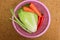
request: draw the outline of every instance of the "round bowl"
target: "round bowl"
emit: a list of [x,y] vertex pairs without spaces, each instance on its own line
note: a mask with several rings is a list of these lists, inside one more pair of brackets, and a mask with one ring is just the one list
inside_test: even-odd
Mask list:
[[[26,4],[30,3],[30,2],[34,3],[37,8],[44,16],[44,20],[41,26],[37,32],[31,34],[23,30],[19,25],[14,22],[13,20],[12,22],[13,26],[18,33],[24,37],[30,38],[34,38],[38,37],[42,35],[46,32],[49,27],[50,23],[50,13],[48,9],[42,2],[35,0],[26,0],[22,2],[17,5],[14,10],[14,13],[17,13],[17,10]],[[14,20],[14,17],[12,15],[12,19]]]

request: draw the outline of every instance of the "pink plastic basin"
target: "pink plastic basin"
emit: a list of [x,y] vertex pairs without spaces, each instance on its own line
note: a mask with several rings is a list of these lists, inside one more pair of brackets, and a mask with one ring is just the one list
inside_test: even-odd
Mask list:
[[[13,20],[12,22],[13,26],[18,33],[24,37],[30,38],[34,38],[38,37],[42,35],[46,32],[49,27],[50,23],[50,13],[46,6],[44,4],[37,0],[26,0],[22,2],[17,5],[14,10],[14,12],[15,14],[17,10],[26,4],[31,3],[29,2],[33,2],[37,8],[44,16],[44,20],[41,26],[37,32],[30,34],[22,29],[19,25],[14,22]],[[14,17],[12,15],[12,19],[14,20]]]

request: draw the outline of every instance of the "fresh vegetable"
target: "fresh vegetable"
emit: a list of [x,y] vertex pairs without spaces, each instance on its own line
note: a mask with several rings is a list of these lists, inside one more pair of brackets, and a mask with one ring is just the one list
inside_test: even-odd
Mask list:
[[37,30],[40,28],[43,22],[44,18],[44,16],[40,17],[38,17],[38,26]]
[[13,9],[10,9],[11,12],[15,19],[14,20],[10,19],[15,22],[19,25],[22,27],[20,28],[22,28],[26,31],[30,33],[33,33],[31,31],[27,29],[25,25],[21,23],[19,19],[16,17],[14,12]]
[[23,23],[24,24],[26,25],[26,28],[32,32],[36,32],[37,30],[37,22],[39,22],[34,19],[38,19],[38,16],[32,12],[26,12],[21,9],[20,10],[19,12],[18,10],[18,14],[19,18]]
[[38,9],[37,9],[33,3],[31,3],[30,6],[31,9],[34,10],[35,13],[37,13],[37,15],[41,17],[42,16]]
[[20,26],[21,26],[21,28],[30,33],[36,32],[40,27],[42,25],[44,18],[40,11],[37,9],[33,3],[29,3],[31,4],[27,4],[23,6],[21,7],[23,8],[21,8],[17,11],[18,19],[13,10],[13,9],[10,10],[12,14],[12,15],[14,18],[14,20],[10,19],[15,22]]
[[31,12],[35,12],[33,10],[28,7],[24,6],[23,9],[24,11]]

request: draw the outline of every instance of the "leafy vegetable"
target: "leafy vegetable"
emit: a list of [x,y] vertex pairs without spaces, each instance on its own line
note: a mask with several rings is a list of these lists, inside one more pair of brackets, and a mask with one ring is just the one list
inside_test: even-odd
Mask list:
[[30,33],[33,33],[31,31],[27,29],[25,25],[23,25],[17,17],[16,17],[14,12],[13,9],[10,9],[11,12],[15,19],[15,20],[10,19],[15,22],[19,25],[26,31]]
[[19,20],[20,19],[26,26],[26,28],[32,32],[36,32],[37,30],[37,21],[38,23],[37,19],[38,21],[38,16],[32,12],[26,12],[21,9],[18,11]]
[[36,13],[37,13],[37,15],[41,17],[41,15],[42,17],[41,12],[39,12],[39,11],[33,3],[31,3],[29,7]]

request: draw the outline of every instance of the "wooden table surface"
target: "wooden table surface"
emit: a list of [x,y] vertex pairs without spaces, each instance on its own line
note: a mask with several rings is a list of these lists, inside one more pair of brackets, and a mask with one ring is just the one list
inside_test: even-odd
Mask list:
[[60,0],[39,0],[42,2],[47,6],[51,14],[51,22],[50,27],[46,33],[40,37],[33,39],[31,39],[25,38],[19,35],[15,30],[12,25],[11,20],[8,19],[11,18],[12,15],[11,14],[9,10],[11,8],[15,8],[16,5],[22,1],[24,0],[0,0],[0,40],[60,40]]

